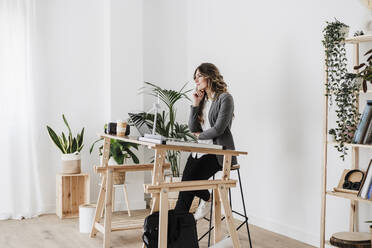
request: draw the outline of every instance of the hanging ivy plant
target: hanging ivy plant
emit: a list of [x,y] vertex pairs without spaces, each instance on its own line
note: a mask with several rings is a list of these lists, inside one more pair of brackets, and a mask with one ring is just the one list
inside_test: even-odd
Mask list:
[[326,95],[329,96],[331,106],[335,101],[335,110],[337,117],[335,129],[328,130],[330,134],[334,135],[335,139],[338,144],[335,146],[338,151],[342,153],[340,157],[344,160],[348,148],[344,145],[351,142],[359,121],[360,117],[357,106],[357,100],[359,95],[360,85],[356,84],[355,75],[347,72],[347,62],[345,44],[345,37],[347,36],[349,27],[345,24],[337,20],[333,22],[327,22],[327,26],[323,29],[324,38],[322,42],[325,49],[325,61],[328,80],[325,84],[326,90]]

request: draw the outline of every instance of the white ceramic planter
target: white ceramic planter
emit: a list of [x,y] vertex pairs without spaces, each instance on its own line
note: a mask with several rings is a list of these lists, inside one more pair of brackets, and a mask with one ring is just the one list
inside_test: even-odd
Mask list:
[[61,155],[62,165],[62,169],[61,173],[66,174],[79,174],[81,171],[81,157],[79,152],[75,152],[77,153],[63,154]]
[[84,204],[79,206],[79,229],[81,233],[90,233],[94,220],[95,211],[96,207],[96,204]]

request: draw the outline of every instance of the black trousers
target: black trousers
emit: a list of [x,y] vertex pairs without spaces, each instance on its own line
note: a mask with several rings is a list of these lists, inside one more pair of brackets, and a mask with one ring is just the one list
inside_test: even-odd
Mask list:
[[[190,154],[183,172],[182,181],[203,180],[209,179],[212,176],[217,172],[223,168],[218,164],[216,155],[210,154],[203,155],[199,158],[193,158],[191,154]],[[208,190],[199,190],[195,191],[185,191],[179,192],[178,200],[175,207],[175,211],[182,212],[188,212],[191,206],[194,196],[197,196],[205,201],[208,201],[210,197],[210,194]]]

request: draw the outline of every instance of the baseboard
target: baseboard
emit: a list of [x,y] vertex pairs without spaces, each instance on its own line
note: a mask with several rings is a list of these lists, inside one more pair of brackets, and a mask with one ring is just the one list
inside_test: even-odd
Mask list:
[[[253,216],[248,213],[249,223],[259,227],[288,237],[313,246],[318,247],[320,246],[319,236],[312,234],[304,232],[303,231],[296,228],[269,220],[254,216]],[[240,216],[233,214],[236,219],[242,220],[244,219]]]

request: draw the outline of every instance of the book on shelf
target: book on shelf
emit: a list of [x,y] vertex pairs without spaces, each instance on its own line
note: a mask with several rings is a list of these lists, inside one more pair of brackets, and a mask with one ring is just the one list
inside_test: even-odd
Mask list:
[[363,144],[371,144],[372,142],[372,121],[370,121],[368,127],[367,131],[366,132],[365,136],[363,140]]
[[367,100],[367,103],[365,107],[360,121],[357,128],[353,139],[353,143],[358,144],[363,144],[364,139],[372,117],[372,100]]
[[372,193],[372,184],[370,184],[370,186],[368,190],[367,197],[369,199],[371,199]]
[[371,186],[372,176],[372,168],[369,167],[371,167],[372,159],[369,164],[366,172],[365,173],[364,179],[361,185],[361,188],[359,192],[359,196],[362,198],[367,199],[368,197],[368,193]]

